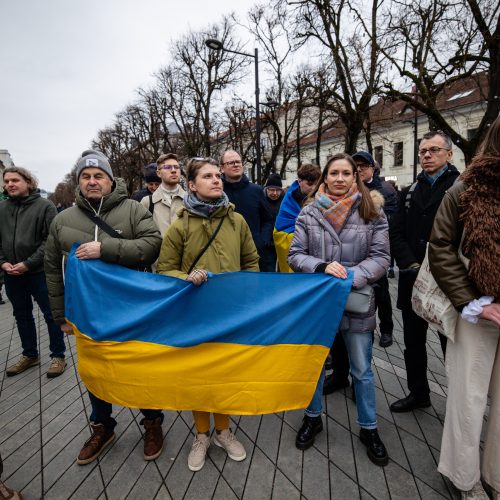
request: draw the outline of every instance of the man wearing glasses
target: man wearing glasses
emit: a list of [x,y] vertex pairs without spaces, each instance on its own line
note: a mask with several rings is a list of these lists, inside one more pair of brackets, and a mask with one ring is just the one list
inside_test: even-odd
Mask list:
[[[429,407],[431,403],[429,396],[430,391],[427,379],[427,366],[426,335],[428,323],[413,312],[411,302],[412,289],[421,264],[423,260],[437,210],[448,188],[452,186],[459,174],[458,170],[450,162],[452,158],[452,143],[450,138],[441,131],[425,133],[420,144],[419,154],[422,170],[414,184],[402,190],[399,207],[391,222],[390,229],[391,251],[400,269],[397,306],[402,312],[405,349],[404,354],[409,392],[408,396],[393,403],[390,408],[392,412],[405,412],[418,408]],[[440,334],[441,345],[444,353],[446,348],[446,338]]]
[[228,197],[231,203],[235,204],[235,210],[243,216],[251,231],[253,239],[261,259],[261,271],[267,271],[274,272],[274,268],[267,269],[262,267],[262,257],[266,244],[272,244],[272,235],[274,223],[273,218],[261,187],[251,183],[245,174],[241,157],[236,151],[229,150],[223,153],[220,163],[224,186],[224,190]]
[[151,194],[145,197],[141,200],[141,204],[147,208],[153,215],[153,220],[159,228],[162,238],[170,225],[177,217],[177,210],[182,207],[183,200],[185,193],[180,184],[181,176],[181,170],[176,154],[171,153],[161,154],[157,161],[157,174],[161,181],[159,188]]

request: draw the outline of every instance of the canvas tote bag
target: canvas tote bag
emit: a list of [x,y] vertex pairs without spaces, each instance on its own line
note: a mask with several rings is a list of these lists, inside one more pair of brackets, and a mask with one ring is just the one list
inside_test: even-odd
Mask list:
[[[454,342],[456,325],[458,317],[458,313],[448,298],[439,287],[434,278],[430,269],[428,257],[428,243],[427,245],[426,254],[419,271],[412,290],[412,307],[415,313],[444,335],[452,342]],[[469,260],[462,254],[462,247],[464,235],[462,232],[462,237],[459,245],[458,254],[460,259],[468,270]]]

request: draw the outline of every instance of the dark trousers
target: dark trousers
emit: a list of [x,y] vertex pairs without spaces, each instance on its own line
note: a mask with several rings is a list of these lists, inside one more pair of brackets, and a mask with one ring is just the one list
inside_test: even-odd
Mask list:
[[375,301],[378,312],[379,324],[379,329],[381,334],[393,334],[392,304],[389,289],[389,284],[387,276],[384,276],[374,284]]
[[[111,416],[112,412],[112,404],[100,399],[89,391],[89,397],[91,402],[92,410],[90,418],[91,421],[96,424],[103,424],[107,430],[113,431],[117,423],[115,419]],[[163,412],[160,410],[154,410],[142,409],[140,410],[146,420],[153,420],[160,417],[163,423]]]
[[42,272],[32,274],[28,273],[17,276],[13,276],[6,273],[4,278],[6,293],[13,306],[13,311],[21,341],[23,349],[23,355],[34,358],[39,356],[35,322],[33,315],[33,303],[32,298],[36,301],[44,316],[48,330],[50,345],[51,357],[59,357],[64,358],[66,348],[64,340],[64,335],[60,328],[54,321],[51,312],[45,276],[46,275]]
[[343,337],[340,333],[335,336],[334,342],[330,350],[332,361],[332,365],[333,375],[335,378],[335,380],[346,380],[348,377],[350,369],[348,354],[346,346]]
[[277,256],[276,251],[274,246],[270,245],[263,248],[259,251],[259,255],[260,259],[259,262],[259,266],[260,272],[276,272],[276,266]]
[[[417,315],[412,311],[411,300],[412,289],[417,275],[417,270],[400,270],[398,289],[398,306],[402,313],[404,339],[405,347],[404,356],[407,375],[408,389],[413,396],[418,399],[428,399],[430,390],[427,378],[427,353],[426,346],[428,323]],[[446,339],[443,335],[439,335],[441,345],[444,355],[446,351]]]

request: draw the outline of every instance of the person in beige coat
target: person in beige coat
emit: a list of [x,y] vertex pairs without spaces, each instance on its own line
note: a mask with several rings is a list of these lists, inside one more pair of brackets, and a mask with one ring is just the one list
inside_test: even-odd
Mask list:
[[141,200],[141,204],[147,208],[153,215],[153,219],[159,229],[162,236],[164,236],[169,226],[177,217],[177,211],[182,207],[182,203],[185,193],[180,184],[181,176],[181,169],[176,155],[172,153],[167,153],[160,156],[157,160],[157,175],[161,180],[161,184],[155,192],[145,197]]
[[[490,127],[478,152],[459,180],[447,192],[437,213],[429,243],[429,262],[431,271],[437,283],[459,313],[453,341],[449,342],[446,355],[446,369],[448,377],[448,395],[438,471],[449,479],[460,490],[462,499],[488,499],[481,483],[481,478],[491,489],[491,498],[500,499],[500,263],[500,117]],[[486,430],[482,438],[482,429],[489,396],[490,401]],[[459,256],[459,248],[463,237],[461,252],[469,261],[467,268]],[[480,445],[482,439],[484,443],[482,461],[480,457]]]

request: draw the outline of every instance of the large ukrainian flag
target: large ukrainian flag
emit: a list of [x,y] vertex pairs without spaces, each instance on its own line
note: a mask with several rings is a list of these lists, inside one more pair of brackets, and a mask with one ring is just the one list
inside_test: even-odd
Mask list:
[[286,193],[281,204],[275,223],[273,234],[273,238],[277,255],[278,264],[280,272],[293,272],[287,262],[288,253],[294,233],[295,227],[295,222],[301,210],[301,206],[292,196],[293,192],[300,188],[297,179],[292,184]]
[[181,279],[135,271],[98,260],[78,260],[72,250],[66,270],[65,301],[67,319],[74,327],[77,341],[78,367],[82,379],[89,390],[103,400],[130,407],[156,409],[199,410],[232,414],[261,414],[306,407],[310,401],[328,351],[333,342],[351,286],[351,279],[339,280],[324,274],[236,273],[215,275],[199,288]]

